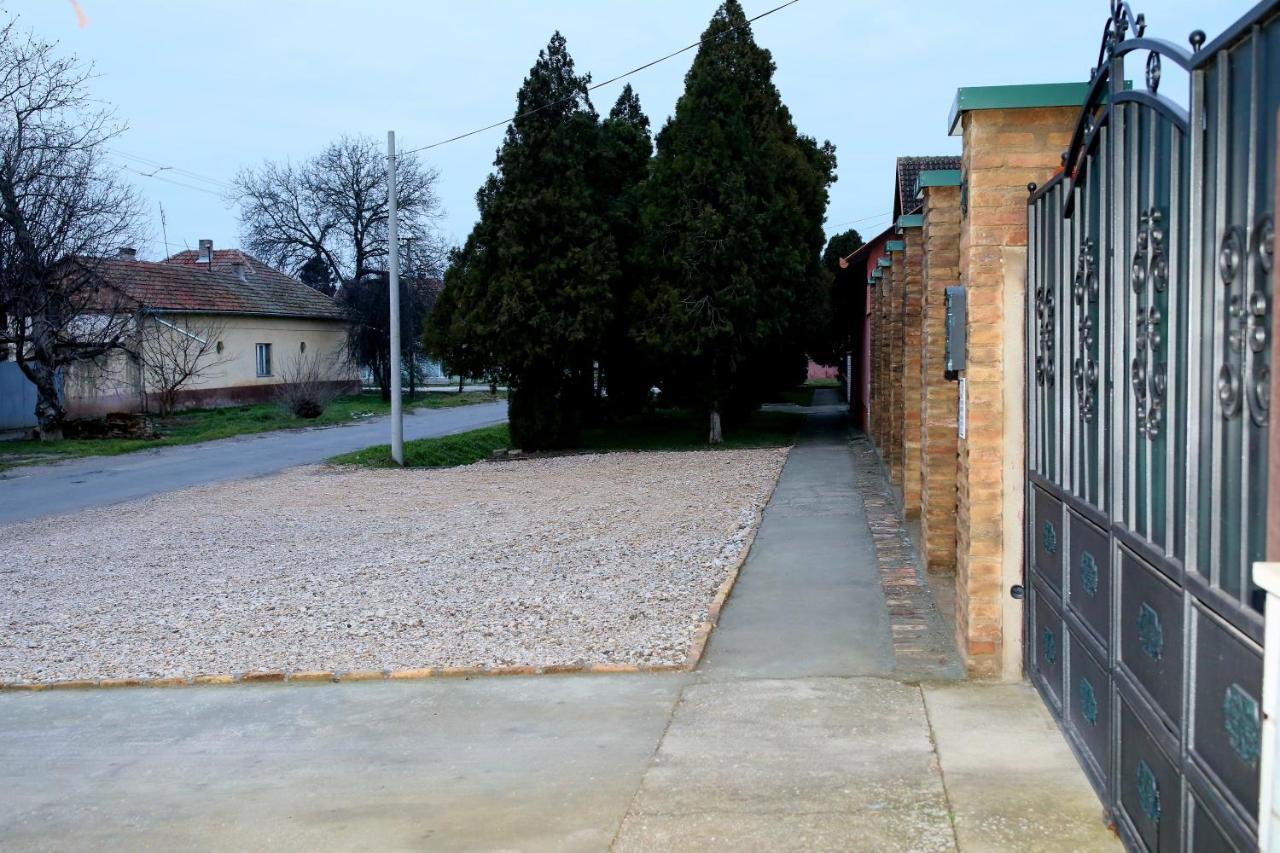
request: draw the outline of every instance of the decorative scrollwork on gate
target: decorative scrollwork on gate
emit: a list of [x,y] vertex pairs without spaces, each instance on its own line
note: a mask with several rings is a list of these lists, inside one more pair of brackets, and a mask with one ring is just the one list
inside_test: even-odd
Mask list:
[[1077,337],[1080,347],[1079,354],[1073,362],[1073,375],[1079,415],[1086,422],[1091,421],[1094,413],[1098,372],[1098,366],[1093,356],[1094,330],[1090,304],[1098,302],[1099,284],[1094,242],[1087,238],[1083,243],[1078,259],[1073,285],[1073,299],[1078,308]]
[[1167,367],[1163,350],[1164,334],[1164,317],[1155,303],[1155,294],[1165,292],[1169,285],[1169,268],[1162,212],[1154,207],[1141,212],[1135,253],[1130,268],[1131,285],[1137,297],[1134,354],[1130,367],[1130,379],[1136,402],[1136,425],[1139,434],[1153,441],[1159,436],[1164,421],[1167,392]]
[[1249,294],[1247,310],[1248,319],[1247,340],[1252,353],[1252,369],[1248,384],[1248,401],[1251,417],[1256,425],[1264,426],[1268,423],[1270,403],[1270,371],[1265,363],[1266,353],[1269,342],[1269,303],[1264,284],[1269,280],[1274,264],[1274,219],[1270,213],[1261,216],[1255,226],[1252,259],[1257,266],[1257,273],[1252,276],[1253,287]]
[[1038,321],[1038,337],[1036,363],[1036,380],[1038,385],[1053,385],[1055,380],[1054,355],[1055,343],[1054,339],[1055,303],[1053,292],[1050,288],[1042,284],[1036,288],[1035,299],[1036,313]]
[[1218,251],[1218,273],[1225,291],[1223,320],[1225,345],[1216,383],[1217,395],[1224,419],[1233,419],[1241,414],[1243,406],[1243,361],[1245,330],[1247,318],[1244,300],[1247,273],[1246,242],[1244,230],[1240,225],[1232,225],[1225,230]]

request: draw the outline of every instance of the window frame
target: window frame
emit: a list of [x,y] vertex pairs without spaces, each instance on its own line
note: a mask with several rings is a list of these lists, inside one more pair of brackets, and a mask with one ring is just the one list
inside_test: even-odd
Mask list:
[[264,378],[273,376],[272,369],[272,347],[271,343],[255,343],[255,361],[256,373],[259,378]]

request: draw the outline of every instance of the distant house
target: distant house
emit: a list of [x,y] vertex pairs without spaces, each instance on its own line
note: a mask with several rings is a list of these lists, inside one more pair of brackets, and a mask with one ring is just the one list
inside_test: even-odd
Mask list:
[[[359,391],[359,374],[346,356],[348,328],[342,312],[332,298],[239,250],[214,250],[211,241],[202,240],[200,250],[179,253],[160,263],[137,260],[132,250],[122,250],[119,256],[96,266],[103,286],[123,296],[136,313],[130,354],[120,353],[69,370],[63,381],[64,402],[69,416],[92,416],[110,412],[155,410],[159,389],[154,371],[145,368],[143,363],[161,361],[160,349],[190,340],[194,348],[203,351],[203,366],[173,396],[178,408],[207,407],[264,401],[305,362],[313,365],[323,381],[342,391]],[[217,339],[202,343],[210,332]]]

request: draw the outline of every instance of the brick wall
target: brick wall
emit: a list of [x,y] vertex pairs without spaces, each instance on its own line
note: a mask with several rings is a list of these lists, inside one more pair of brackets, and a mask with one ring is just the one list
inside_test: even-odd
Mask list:
[[1022,464],[1025,439],[1022,428],[1022,311],[1025,282],[1027,183],[1047,180],[1059,165],[1079,108],[1054,108],[974,110],[962,115],[963,150],[962,171],[967,187],[967,215],[962,218],[960,242],[960,277],[967,290],[968,317],[967,384],[967,439],[960,440],[957,473],[957,638],[971,676],[1020,678],[1021,610],[1005,590],[1021,578],[1022,542]]
[[924,202],[922,291],[923,295],[920,374],[922,393],[922,409],[920,421],[921,508],[921,529],[927,568],[934,573],[954,571],[956,560],[956,504],[958,384],[944,376],[945,311],[944,287],[959,283],[960,189],[955,186],[931,186],[924,188]]
[[904,480],[902,447],[905,400],[902,380],[905,355],[904,328],[904,310],[906,277],[905,272],[904,251],[889,251],[891,265],[886,271],[889,278],[889,299],[886,329],[889,346],[888,367],[886,381],[889,403],[889,419],[886,438],[881,450],[887,463],[891,482],[902,487]]
[[903,473],[903,507],[905,518],[913,519],[921,516],[921,420],[922,408],[921,355],[923,311],[923,247],[921,227],[906,227],[902,233],[905,251],[895,254],[895,265],[902,260],[901,274],[903,301],[903,360],[899,383],[903,392],[902,425],[902,439],[893,449],[901,454]]
[[888,441],[891,416],[891,400],[889,384],[887,380],[890,349],[889,311],[891,284],[886,268],[875,286],[876,298],[876,315],[877,331],[876,335],[877,361],[873,397],[876,414],[876,426],[875,443],[878,448],[883,448]]

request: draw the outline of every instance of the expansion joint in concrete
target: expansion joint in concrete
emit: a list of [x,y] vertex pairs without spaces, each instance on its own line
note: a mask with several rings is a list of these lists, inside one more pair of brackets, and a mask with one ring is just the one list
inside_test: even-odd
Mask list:
[[953,841],[956,851],[962,851],[956,827],[956,814],[943,765],[933,721],[923,689],[917,685],[916,688],[919,698],[943,794]]

